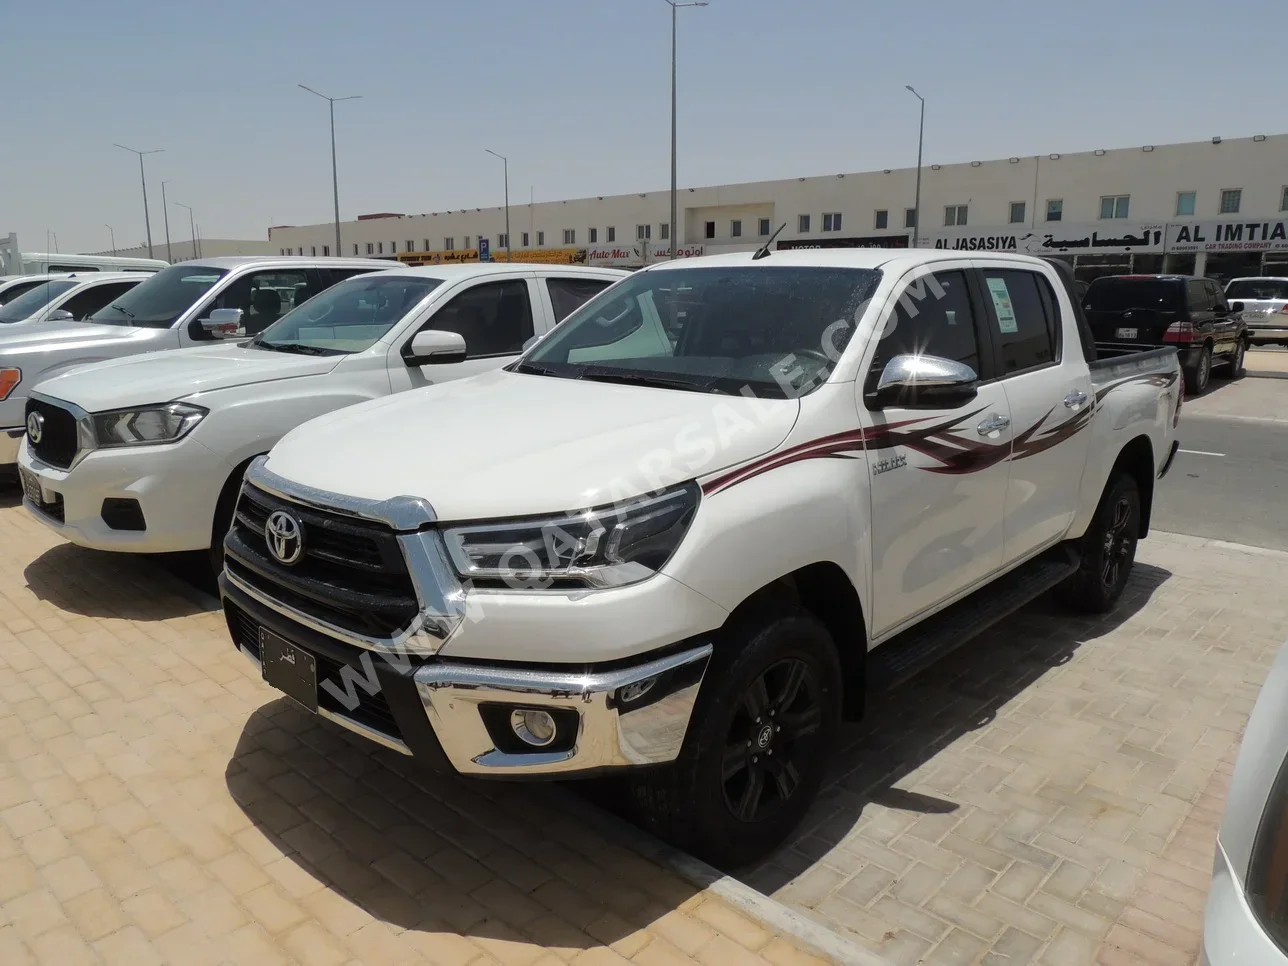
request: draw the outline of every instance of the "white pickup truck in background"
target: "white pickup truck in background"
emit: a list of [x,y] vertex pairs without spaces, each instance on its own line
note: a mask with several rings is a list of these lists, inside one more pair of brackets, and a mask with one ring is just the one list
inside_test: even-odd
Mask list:
[[[310,419],[345,406],[503,366],[580,304],[628,274],[621,270],[493,264],[390,269],[344,280],[290,311],[251,341],[137,356],[85,367],[42,383],[32,391],[27,414],[42,420],[40,436],[30,430],[18,458],[29,510],[72,543],[104,550],[158,552],[214,549],[212,565],[222,567],[222,540],[229,527],[242,476],[251,458],[265,453],[288,431]],[[68,441],[56,435],[58,425],[85,427]],[[229,315],[230,333],[238,337],[237,319]]]
[[1172,462],[1182,394],[1175,349],[1154,349],[1098,360],[1067,267],[1028,256],[927,251],[763,250],[651,266],[593,299],[507,369],[349,408],[297,428],[247,471],[219,583],[232,639],[269,682],[314,712],[385,746],[470,776],[555,778],[617,771],[628,779],[643,820],[667,838],[727,868],[765,854],[796,825],[819,790],[841,719],[862,714],[865,692],[895,685],[1047,589],[1086,612],[1111,609],[1123,590],[1150,519],[1155,484]]
[[[82,321],[58,319],[0,327],[0,473],[12,467],[30,414],[26,412],[29,390],[38,383],[80,365],[145,353],[211,343],[219,334],[205,323],[217,311],[231,334],[257,334],[296,304],[339,281],[357,274],[389,268],[393,263],[373,259],[299,258],[225,257],[186,262],[164,268]],[[69,451],[52,458],[65,464],[78,444],[73,425],[52,428],[47,445],[67,446]]]

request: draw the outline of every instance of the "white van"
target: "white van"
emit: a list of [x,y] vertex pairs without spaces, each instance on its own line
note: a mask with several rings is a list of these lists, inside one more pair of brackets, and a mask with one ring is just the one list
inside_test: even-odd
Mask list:
[[0,277],[22,275],[104,271],[153,273],[167,267],[169,263],[163,260],[111,256],[29,252],[22,252],[19,248],[16,234],[11,233],[5,238],[0,236]]

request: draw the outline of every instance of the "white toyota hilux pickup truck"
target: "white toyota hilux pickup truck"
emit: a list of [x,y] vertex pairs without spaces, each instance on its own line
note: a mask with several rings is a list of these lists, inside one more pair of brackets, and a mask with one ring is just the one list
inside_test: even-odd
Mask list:
[[1098,360],[1067,267],[1030,256],[921,251],[765,249],[650,266],[595,297],[506,369],[349,408],[298,427],[249,468],[226,546],[220,588],[230,635],[270,683],[310,710],[384,746],[466,775],[510,778],[625,773],[644,821],[669,839],[727,867],[764,854],[796,825],[820,787],[840,721],[861,714],[865,692],[892,686],[1050,588],[1073,607],[1104,612],[1121,595],[1149,520],[1155,486],[1172,461],[1182,393],[1175,351],[1165,348]]
[[[345,406],[503,366],[580,304],[628,274],[622,270],[524,265],[518,263],[400,268],[362,274],[338,283],[288,312],[250,341],[136,356],[80,368],[37,385],[29,395],[27,419],[38,413],[43,423],[28,432],[17,457],[28,510],[39,520],[75,544],[102,550],[165,552],[213,549],[213,564],[222,569],[222,546],[244,471],[252,458],[267,452],[286,432],[313,418]],[[78,430],[71,440],[59,440],[56,428],[65,424]]]
[[[256,335],[285,311],[341,279],[390,267],[394,263],[372,259],[234,256],[199,260],[168,266],[99,307],[88,318],[52,319],[0,327],[0,472],[15,465],[20,442],[33,418],[28,402],[29,391],[40,382],[72,368],[111,359],[210,343],[223,334]],[[40,410],[35,425],[50,421],[46,443],[52,464],[65,467],[78,447],[76,426],[57,411],[47,415]]]

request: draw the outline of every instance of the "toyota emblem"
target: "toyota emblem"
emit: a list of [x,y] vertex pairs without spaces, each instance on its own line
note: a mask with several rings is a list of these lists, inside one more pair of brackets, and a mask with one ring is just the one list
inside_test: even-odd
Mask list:
[[43,440],[44,418],[42,414],[38,412],[33,412],[28,415],[26,423],[26,429],[28,437],[31,443],[38,444]]
[[268,549],[274,558],[281,563],[288,566],[296,564],[301,557],[304,549],[303,532],[300,522],[287,512],[278,510],[272,513],[268,518],[265,525],[265,536]]

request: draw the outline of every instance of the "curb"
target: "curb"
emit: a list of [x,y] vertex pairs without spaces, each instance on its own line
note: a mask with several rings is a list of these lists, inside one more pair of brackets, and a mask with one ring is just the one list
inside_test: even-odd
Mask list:
[[695,886],[713,893],[740,910],[773,928],[780,935],[793,939],[809,953],[846,966],[894,966],[890,961],[840,935],[822,924],[794,910],[695,857],[669,845],[626,821],[587,802],[562,786],[552,784],[549,788],[561,806],[598,832],[621,842],[634,851],[674,872]]

